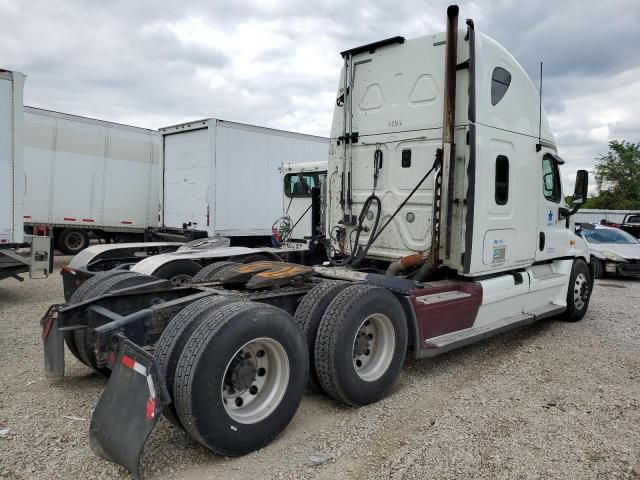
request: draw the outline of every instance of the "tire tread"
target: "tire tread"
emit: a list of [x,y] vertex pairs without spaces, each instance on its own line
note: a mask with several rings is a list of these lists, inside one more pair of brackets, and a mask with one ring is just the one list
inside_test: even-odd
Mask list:
[[[162,333],[156,345],[154,357],[171,395],[174,390],[174,377],[177,369],[168,372],[173,359],[178,361],[184,347],[189,339],[190,330],[197,328],[198,322],[203,320],[204,315],[232,301],[229,298],[217,295],[213,295],[196,301],[187,306],[178,313],[169,323]],[[163,412],[168,419],[176,426],[183,428],[173,402]]]
[[306,339],[310,357],[309,368],[309,385],[311,389],[319,393],[323,393],[324,391],[316,371],[315,362],[315,344],[318,331],[318,327],[322,319],[324,313],[335,296],[339,294],[342,290],[350,285],[348,282],[336,280],[328,280],[312,288],[303,298],[295,312],[294,319],[302,331]]
[[237,262],[225,261],[221,261],[219,262],[215,262],[208,265],[199,271],[192,279],[192,283],[199,282],[212,281],[218,278],[213,277],[220,271],[225,271],[233,266],[237,265]]
[[333,398],[343,403],[353,406],[359,406],[349,398],[341,387],[338,379],[337,364],[335,356],[337,342],[344,323],[349,316],[350,307],[371,291],[380,288],[369,284],[355,284],[342,291],[328,306],[319,325],[315,346],[315,367],[319,381],[326,393]]

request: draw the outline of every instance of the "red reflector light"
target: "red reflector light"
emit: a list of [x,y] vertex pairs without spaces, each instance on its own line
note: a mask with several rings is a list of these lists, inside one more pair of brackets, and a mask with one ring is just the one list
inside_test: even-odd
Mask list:
[[68,217],[64,217],[63,220],[66,221],[76,221],[76,219],[74,218]]
[[121,221],[121,224],[125,224],[129,225],[127,224],[131,224],[134,222],[130,221]]
[[50,314],[43,328],[42,337],[41,335],[42,340],[45,340],[48,336],[52,326],[54,318],[52,314]]
[[133,369],[135,364],[135,360],[133,358],[126,355],[123,355],[121,360],[122,364],[129,368]]
[[156,402],[156,398],[154,397],[155,398],[150,398],[147,400],[146,409],[146,420],[148,421],[152,420],[155,416]]
[[93,219],[84,219],[81,221],[86,222],[95,222],[95,220]]
[[73,274],[74,275],[76,274],[75,270],[68,265],[63,265],[60,270],[60,274],[62,275],[65,273]]

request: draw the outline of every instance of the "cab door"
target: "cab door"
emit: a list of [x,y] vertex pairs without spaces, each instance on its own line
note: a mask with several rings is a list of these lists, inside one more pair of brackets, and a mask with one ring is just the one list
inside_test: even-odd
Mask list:
[[564,162],[556,155],[543,149],[542,152],[539,182],[541,187],[539,191],[538,232],[537,246],[535,257],[535,261],[541,261],[561,257],[565,254],[567,238],[567,229],[565,219],[559,216],[561,207],[566,207],[563,196],[560,172],[560,165]]

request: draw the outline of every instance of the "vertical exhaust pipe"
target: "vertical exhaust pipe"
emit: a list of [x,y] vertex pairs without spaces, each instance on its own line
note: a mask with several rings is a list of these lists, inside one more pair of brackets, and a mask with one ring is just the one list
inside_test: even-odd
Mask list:
[[443,147],[447,144],[454,144],[453,135],[455,120],[456,75],[457,57],[458,19],[459,9],[457,5],[451,5],[447,9],[446,41],[445,64],[444,104],[443,121]]
[[[434,209],[431,260],[432,266],[435,268],[442,258],[450,258],[452,201],[453,175],[455,156],[454,128],[455,122],[456,78],[457,56],[458,21],[459,8],[455,5],[450,5],[447,10],[446,41],[445,48],[444,84],[443,103],[443,135],[442,148],[440,152],[441,158],[441,167],[436,176],[433,209]],[[441,251],[441,246],[444,242],[444,252]]]

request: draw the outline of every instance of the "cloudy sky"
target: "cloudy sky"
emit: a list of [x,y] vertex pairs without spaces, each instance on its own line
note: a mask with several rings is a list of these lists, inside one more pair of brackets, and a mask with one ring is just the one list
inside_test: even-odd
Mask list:
[[[339,1],[248,0],[240,2],[216,0],[183,2],[169,1],[88,0],[84,1],[0,0],[1,44],[0,68],[18,70],[28,75],[24,103],[34,106],[151,128],[155,128],[200,118],[213,117],[328,136],[341,61],[338,51],[395,35],[409,38],[444,30],[444,14],[448,2],[400,0]],[[599,0],[551,1],[487,0],[461,3],[461,21],[473,17],[477,29],[489,34],[510,50],[537,82],[540,60],[545,64],[544,103],[562,155],[566,159],[565,190],[572,189],[575,168],[590,168],[598,155],[606,152],[608,139],[640,140],[640,0]]]

